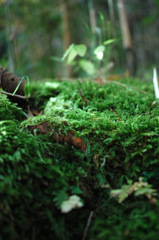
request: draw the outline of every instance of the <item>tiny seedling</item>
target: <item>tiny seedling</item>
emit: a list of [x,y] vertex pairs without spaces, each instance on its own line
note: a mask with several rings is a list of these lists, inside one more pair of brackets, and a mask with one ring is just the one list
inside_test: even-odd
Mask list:
[[25,76],[23,76],[15,89],[12,95],[13,96],[14,96],[22,82],[25,78]]
[[12,94],[12,96],[15,96],[18,89],[22,82],[22,81],[26,79],[27,84],[26,82],[25,94],[27,95],[27,98],[31,97],[30,96],[30,80],[28,76],[23,76],[17,86]]
[[30,84],[30,80],[29,76],[25,76],[27,82],[25,88],[25,93],[28,99],[30,97],[31,93]]

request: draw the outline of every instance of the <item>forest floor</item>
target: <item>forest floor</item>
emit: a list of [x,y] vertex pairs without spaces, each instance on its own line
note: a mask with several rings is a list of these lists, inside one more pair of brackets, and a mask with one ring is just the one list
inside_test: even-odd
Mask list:
[[51,80],[31,83],[30,87],[31,95],[29,101],[29,107],[20,108],[4,95],[0,95],[0,213],[0,239],[43,240],[79,240],[103,240],[107,239],[112,240],[136,239],[141,240],[158,239],[159,227],[158,219],[159,211],[159,125],[159,102],[155,99],[152,82],[145,82],[129,78],[104,83],[81,80],[69,82],[65,81],[60,82]]

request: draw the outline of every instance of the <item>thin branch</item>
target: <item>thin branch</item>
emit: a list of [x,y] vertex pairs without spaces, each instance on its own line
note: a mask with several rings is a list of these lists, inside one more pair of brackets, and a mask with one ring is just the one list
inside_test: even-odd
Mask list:
[[87,223],[85,228],[84,231],[82,239],[83,240],[87,239],[86,238],[89,227],[94,213],[92,210],[89,215]]
[[81,89],[78,89],[78,91],[79,93],[86,105],[88,105],[88,102],[86,98],[85,98],[83,93]]
[[0,91],[1,94],[3,94],[14,97],[26,100],[26,97],[21,95],[15,94],[14,95],[11,93],[3,91]]
[[[110,82],[121,86],[127,88],[128,88],[130,87],[122,83],[116,81],[112,81]],[[150,93],[139,89],[133,86],[131,86],[132,89],[145,94],[150,94]]]

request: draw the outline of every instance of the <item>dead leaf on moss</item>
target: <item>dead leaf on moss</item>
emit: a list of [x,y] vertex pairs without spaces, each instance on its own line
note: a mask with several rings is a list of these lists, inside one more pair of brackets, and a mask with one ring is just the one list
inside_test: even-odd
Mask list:
[[[58,142],[63,143],[67,142],[69,145],[73,145],[75,148],[79,149],[84,152],[86,151],[87,146],[81,138],[77,137],[76,138],[75,132],[71,131],[73,130],[69,130],[68,129],[67,134],[61,132],[57,129],[56,131],[56,128],[53,134],[51,134],[51,136],[54,140]],[[48,122],[44,122],[33,126],[30,126],[29,128],[33,133],[35,129],[36,131],[37,129],[37,133],[44,134],[50,134],[51,132],[51,128],[50,130],[49,124]],[[69,125],[65,122],[62,122],[62,124],[67,125]]]
[[130,196],[133,192],[135,196],[144,195],[149,199],[150,203],[156,203],[157,199],[154,196],[154,192],[155,194],[156,190],[151,188],[151,184],[150,186],[147,182],[143,182],[143,178],[141,177],[140,177],[138,182],[131,183],[133,182],[131,181],[129,181],[127,185],[123,185],[121,189],[116,189],[111,191],[110,195],[117,198],[119,203],[121,203],[129,196]]

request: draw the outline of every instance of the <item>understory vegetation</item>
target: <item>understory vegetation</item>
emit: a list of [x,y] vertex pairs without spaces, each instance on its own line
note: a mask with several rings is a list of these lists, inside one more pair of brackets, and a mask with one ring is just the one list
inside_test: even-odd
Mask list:
[[21,109],[17,104],[13,103],[4,95],[0,94],[0,218],[0,239],[45,240],[71,240],[78,239],[103,240],[107,239],[112,240],[136,239],[153,240],[158,239],[159,227],[158,221],[159,209],[158,193],[159,189],[159,101],[155,100],[152,83],[139,81],[130,78],[114,81],[109,81],[104,84],[100,84],[87,80],[71,81],[48,81],[32,82],[30,86],[30,111],[34,116],[26,118],[26,109]]

